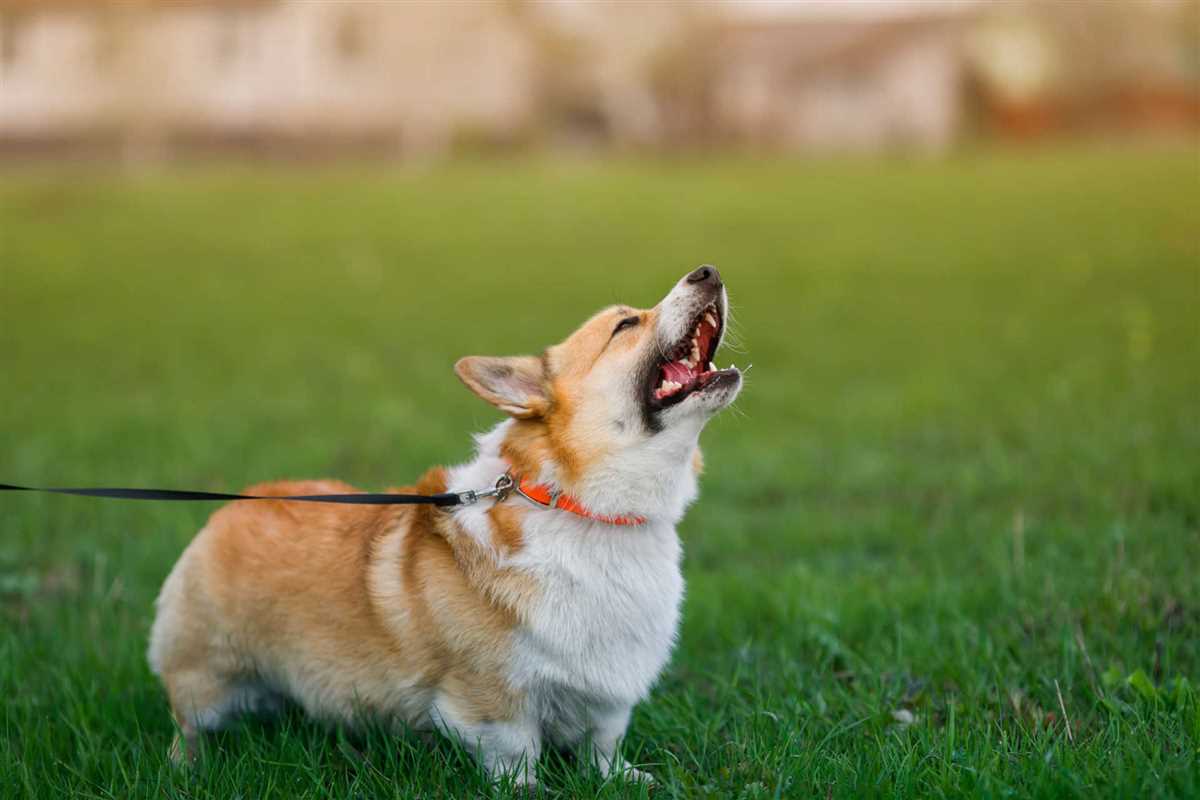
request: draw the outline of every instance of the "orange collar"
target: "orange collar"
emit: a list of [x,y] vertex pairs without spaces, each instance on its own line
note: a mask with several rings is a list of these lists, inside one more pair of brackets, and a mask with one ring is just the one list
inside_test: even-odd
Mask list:
[[513,487],[516,492],[537,505],[567,511],[583,517],[614,525],[640,525],[646,522],[645,516],[627,515],[609,516],[591,512],[574,498],[558,491],[553,491],[545,484],[534,484],[521,477]]

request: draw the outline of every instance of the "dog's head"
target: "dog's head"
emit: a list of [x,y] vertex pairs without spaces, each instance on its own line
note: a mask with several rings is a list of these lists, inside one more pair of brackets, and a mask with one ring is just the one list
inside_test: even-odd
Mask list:
[[723,339],[728,310],[727,293],[718,271],[705,265],[683,277],[657,306],[648,310],[615,305],[598,312],[565,340],[537,356],[463,358],[455,366],[457,374],[475,393],[518,420],[506,441],[506,456],[528,471],[539,471],[546,460],[553,460],[559,482],[578,484],[597,471],[655,471],[669,468],[668,460],[688,462],[705,421],[735,400],[743,381],[737,368],[717,369],[712,362]]

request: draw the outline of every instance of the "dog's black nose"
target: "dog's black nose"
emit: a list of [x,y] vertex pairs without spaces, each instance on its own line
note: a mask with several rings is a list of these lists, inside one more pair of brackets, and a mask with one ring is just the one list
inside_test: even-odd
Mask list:
[[710,265],[703,265],[688,275],[686,279],[689,284],[696,284],[709,283],[719,287],[722,283],[719,273],[716,268]]

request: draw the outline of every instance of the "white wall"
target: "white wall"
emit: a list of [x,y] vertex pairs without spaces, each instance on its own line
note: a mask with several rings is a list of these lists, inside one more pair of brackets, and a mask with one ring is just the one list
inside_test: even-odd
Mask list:
[[[18,25],[14,60],[0,66],[0,135],[52,135],[105,127],[232,133],[251,131],[328,134],[397,129],[414,142],[444,139],[457,125],[472,124],[507,130],[523,124],[532,107],[532,60],[527,42],[495,6],[484,4],[409,5],[308,3],[296,0],[258,7],[228,8],[182,5],[108,16],[100,12],[49,10],[26,17]],[[339,31],[349,24],[361,46],[348,52],[339,45]],[[103,46],[104,36],[119,36],[114,56],[102,60]]]

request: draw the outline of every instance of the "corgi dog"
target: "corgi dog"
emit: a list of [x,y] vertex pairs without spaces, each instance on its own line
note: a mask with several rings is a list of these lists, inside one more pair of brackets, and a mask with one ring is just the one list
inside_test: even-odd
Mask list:
[[[474,458],[456,467],[430,469],[415,485],[392,491],[426,494],[486,490],[509,478],[513,489],[458,507],[338,505],[270,500],[229,503],[216,511],[180,557],[161,589],[147,650],[151,669],[162,679],[179,732],[170,750],[175,761],[194,758],[200,736],[243,712],[269,711],[290,700],[316,718],[343,725],[368,717],[457,738],[492,776],[534,786],[536,762],[543,747],[575,748],[606,774],[651,780],[620,757],[619,746],[635,704],[645,698],[666,664],[676,638],[684,589],[676,525],[698,492],[699,436],[710,417],[733,402],[742,387],[742,373],[711,364],[725,333],[727,294],[717,269],[705,265],[684,276],[655,308],[607,307],[539,356],[465,357],[454,368],[470,390],[509,416],[477,441]],[[323,481],[265,483],[245,490],[248,494],[278,496],[356,492],[346,483]]]

